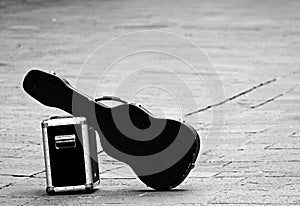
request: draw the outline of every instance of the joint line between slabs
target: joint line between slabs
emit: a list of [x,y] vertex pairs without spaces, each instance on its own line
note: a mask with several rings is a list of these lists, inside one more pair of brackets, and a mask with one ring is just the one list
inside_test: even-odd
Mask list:
[[205,111],[214,107],[216,107],[222,105],[239,97],[249,93],[259,88],[272,83],[278,80],[278,78],[274,78],[265,82],[263,82],[255,86],[254,86],[247,90],[241,92],[220,102],[215,104],[210,105],[206,107],[190,113],[184,115],[185,117],[190,116],[197,113]]

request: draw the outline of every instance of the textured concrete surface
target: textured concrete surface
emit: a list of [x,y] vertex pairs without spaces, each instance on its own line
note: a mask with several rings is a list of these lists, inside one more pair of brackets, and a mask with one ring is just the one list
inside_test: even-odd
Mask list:
[[[221,205],[300,205],[300,90],[299,86],[300,70],[300,25],[300,1],[267,0],[243,1],[238,0],[220,1],[181,1],[177,3],[171,0],[155,1],[122,1],[118,0],[106,1],[45,1],[39,0],[9,1],[1,0],[0,5],[0,106],[0,205],[77,205],[152,204],[192,205],[196,204]],[[101,167],[101,183],[93,194],[81,194],[49,196],[45,193],[45,179],[40,122],[53,114],[65,114],[60,111],[42,106],[25,94],[20,84],[28,68],[39,67],[55,71],[74,83],[84,61],[100,44],[117,36],[131,32],[152,29],[173,32],[192,40],[206,52],[214,63],[224,89],[226,102],[210,102],[209,97],[199,92],[197,97],[203,102],[203,108],[212,105],[225,112],[224,128],[216,147],[204,147],[195,168],[186,180],[172,192],[156,192],[146,187],[138,180],[127,166],[106,156],[102,151],[99,156]],[[209,120],[211,108],[199,113],[199,122],[191,122],[204,139],[211,130],[212,126]],[[153,101],[149,96],[144,96],[144,102],[148,102],[149,108],[154,101],[158,105],[166,105],[167,101],[162,94]],[[94,75],[85,77],[85,85],[95,89]],[[188,48],[177,48],[194,57]],[[146,65],[152,63],[146,58],[140,58]],[[108,81],[104,90],[111,87]],[[170,106],[171,113],[177,109]]]

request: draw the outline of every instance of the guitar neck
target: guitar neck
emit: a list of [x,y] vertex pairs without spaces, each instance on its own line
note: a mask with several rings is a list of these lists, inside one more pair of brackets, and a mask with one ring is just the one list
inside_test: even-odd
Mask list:
[[60,109],[61,109],[75,116],[85,116],[90,125],[94,127],[95,129],[99,127],[98,120],[97,122],[98,116],[99,115],[104,116],[108,115],[106,114],[111,110],[107,106],[101,103],[97,103],[91,98],[77,91],[76,89],[72,88],[72,97],[70,101],[70,99],[62,105],[61,105]]

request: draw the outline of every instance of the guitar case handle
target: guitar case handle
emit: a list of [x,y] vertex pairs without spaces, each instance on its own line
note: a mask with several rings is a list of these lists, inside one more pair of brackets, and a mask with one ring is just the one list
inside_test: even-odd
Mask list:
[[127,103],[128,102],[118,97],[114,96],[102,96],[104,97],[97,98],[96,97],[95,102],[106,101],[115,101],[123,103]]
[[[116,101],[122,103],[128,104],[128,102],[118,97],[114,96],[102,96],[104,97],[97,98],[96,97],[95,102],[106,101]],[[148,113],[152,115],[153,115],[150,111],[141,105],[142,104],[131,103],[131,104],[136,106],[142,109]]]

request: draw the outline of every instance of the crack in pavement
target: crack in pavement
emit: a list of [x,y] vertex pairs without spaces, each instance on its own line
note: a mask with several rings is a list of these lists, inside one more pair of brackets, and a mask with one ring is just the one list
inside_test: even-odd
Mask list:
[[271,98],[266,100],[267,101],[265,101],[254,106],[251,106],[250,109],[254,109],[262,106],[275,100],[278,99],[278,98],[283,96],[287,94],[295,89],[295,87],[294,87],[290,89]]
[[103,171],[98,174],[103,174],[107,172],[111,171],[125,167],[125,165],[119,167],[117,167]]
[[258,131],[257,131],[243,132],[246,134],[260,134],[265,132],[268,131],[268,128]]
[[278,80],[278,78],[274,78],[272,79],[261,83],[252,87],[251,88],[241,92],[233,96],[222,101],[205,107],[192,112],[188,113],[184,115],[185,117],[190,116],[197,113],[202,112],[215,107],[222,105],[239,97],[249,93],[259,88],[274,82]]
[[[296,87],[294,87],[287,90],[286,91],[279,94],[257,105],[253,106],[252,106],[249,108],[245,110],[244,110],[234,113],[228,114],[233,117],[234,117],[249,111],[255,109],[268,103],[272,102],[281,97],[293,91]],[[206,123],[208,124],[203,124],[205,125],[196,129],[198,132],[198,130],[206,128],[208,126],[213,125],[210,123]],[[214,123],[218,123],[221,121],[217,121]],[[257,134],[254,131],[253,134]],[[252,133],[252,132],[250,132],[248,133]],[[260,132],[256,132],[258,133],[260,133]],[[264,130],[263,132],[265,132]]]
[[265,149],[268,150],[300,150],[300,148],[283,148],[279,147],[273,148],[269,147]]
[[22,177],[35,178],[35,175],[40,174],[45,172],[45,170],[44,170],[37,172],[30,175],[18,174],[0,174],[0,176],[5,176],[18,177]]
[[35,178],[35,175],[40,174],[46,171],[44,170],[42,171],[41,171],[34,173],[30,175],[26,175],[10,174],[0,174],[0,176],[4,176],[19,177],[25,177],[24,179],[17,181],[9,183],[1,187],[0,188],[1,191],[3,189],[11,186],[22,181],[32,178]]
[[1,187],[0,186],[0,190],[1,190],[12,185],[16,183],[17,182],[13,182],[8,184],[7,184]]
[[[14,174],[0,174],[0,176],[4,176],[19,177],[25,177],[25,178],[19,181],[12,182],[2,186],[1,188],[0,186],[0,190],[11,186],[15,184],[16,183],[32,178],[37,178],[34,176],[45,172],[45,170],[43,170],[38,172],[37,172],[30,175]],[[110,169],[100,172],[99,173],[99,174],[103,174],[107,172],[119,169],[125,167],[125,165],[121,165],[123,166],[117,167]]]
[[234,162],[232,161],[230,161],[222,165],[222,167],[228,166],[230,164]]

